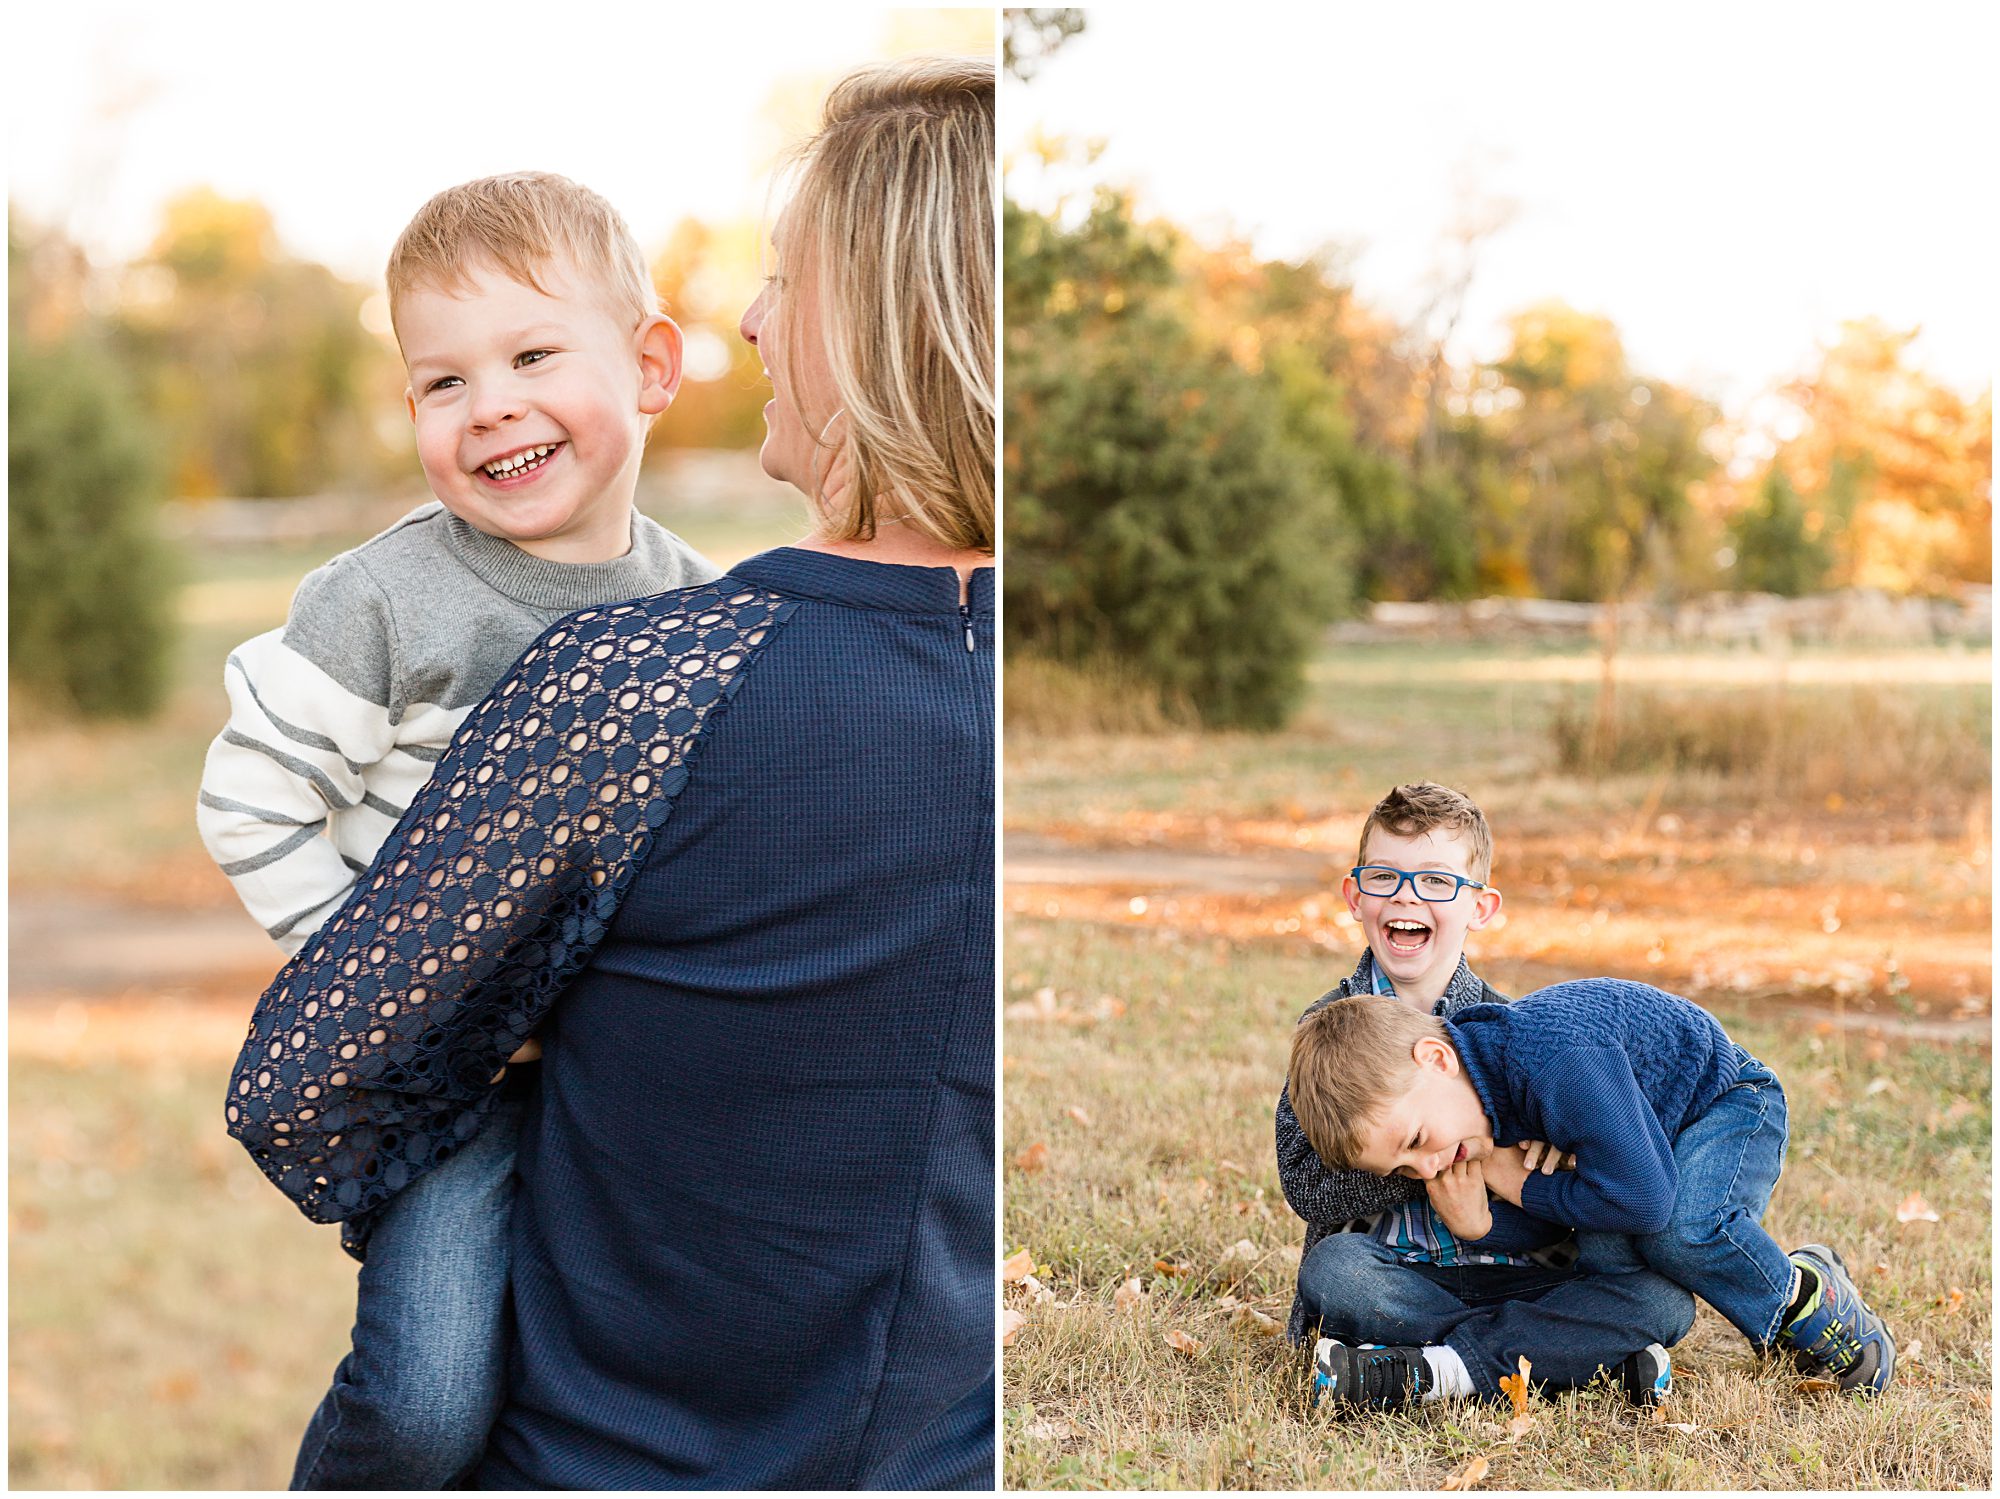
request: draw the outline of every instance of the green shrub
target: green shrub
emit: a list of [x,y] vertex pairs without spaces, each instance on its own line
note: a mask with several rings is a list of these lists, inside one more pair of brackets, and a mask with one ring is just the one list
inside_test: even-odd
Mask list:
[[157,707],[165,689],[173,580],[157,526],[158,479],[150,436],[110,361],[80,338],[44,346],[10,338],[8,611],[11,681],[87,717],[142,716]]

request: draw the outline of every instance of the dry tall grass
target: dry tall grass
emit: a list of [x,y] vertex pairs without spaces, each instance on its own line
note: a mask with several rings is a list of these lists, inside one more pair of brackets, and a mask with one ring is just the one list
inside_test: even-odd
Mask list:
[[1836,795],[1850,799],[1903,791],[1913,786],[1968,792],[1985,788],[1991,777],[1990,736],[1982,705],[1971,694],[1932,687],[1897,687],[1857,684],[1803,689],[1776,683],[1761,690],[1723,689],[1670,692],[1621,688],[1607,734],[1593,706],[1572,702],[1558,705],[1548,725],[1559,770],[1582,775],[1654,771],[1682,772],[1750,780],[1770,791],[1819,800]]

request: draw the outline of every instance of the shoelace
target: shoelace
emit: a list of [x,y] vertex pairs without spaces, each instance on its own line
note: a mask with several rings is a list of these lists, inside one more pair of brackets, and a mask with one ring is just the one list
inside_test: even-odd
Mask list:
[[1823,1332],[1807,1350],[1810,1355],[1841,1371],[1851,1368],[1861,1355],[1860,1340],[1840,1318],[1830,1320]]
[[1367,1370],[1362,1379],[1362,1394],[1367,1401],[1373,1405],[1407,1397],[1412,1372],[1406,1360],[1398,1355],[1384,1351],[1371,1354],[1367,1360]]

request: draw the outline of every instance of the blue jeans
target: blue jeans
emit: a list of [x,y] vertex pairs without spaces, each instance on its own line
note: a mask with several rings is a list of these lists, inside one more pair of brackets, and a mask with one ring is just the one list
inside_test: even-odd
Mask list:
[[1674,1209],[1668,1227],[1659,1233],[1635,1237],[1597,1232],[1578,1234],[1580,1265],[1611,1272],[1650,1266],[1711,1304],[1762,1352],[1773,1342],[1789,1299],[1794,1269],[1785,1253],[1760,1223],[1781,1170],[1787,1137],[1787,1106],[1780,1082],[1765,1066],[1740,1048],[1738,1081],[1681,1131],[1672,1146],[1677,1179]]
[[1458,1353],[1481,1395],[1498,1396],[1500,1378],[1518,1373],[1518,1357],[1528,1357],[1533,1380],[1557,1389],[1579,1388],[1653,1341],[1671,1346],[1687,1334],[1694,1317],[1693,1299],[1681,1287],[1642,1268],[1615,1274],[1524,1266],[1441,1266],[1421,1261],[1405,1262],[1399,1251],[1362,1232],[1330,1234],[1302,1262],[1298,1284],[1325,1337],[1397,1345],[1446,1345]]
[[510,1216],[515,1193],[513,1175],[523,1101],[513,1093],[502,1095],[482,1129],[456,1155],[390,1200],[372,1231],[360,1272],[352,1347],[305,1431],[291,1483],[291,1489],[438,1489],[450,1487],[479,1460],[504,1395]]

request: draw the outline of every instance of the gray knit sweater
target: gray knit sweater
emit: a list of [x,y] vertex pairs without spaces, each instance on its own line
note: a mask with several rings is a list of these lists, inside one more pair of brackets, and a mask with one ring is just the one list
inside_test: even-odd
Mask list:
[[[1311,1146],[1293,1110],[1287,1088],[1282,1088],[1276,1109],[1275,1130],[1280,1183],[1289,1205],[1307,1224],[1303,1253],[1307,1255],[1330,1233],[1425,1197],[1423,1183],[1405,1178],[1380,1176],[1354,1169],[1329,1170]],[[1432,1013],[1448,1018],[1464,1008],[1483,1002],[1507,1002],[1508,997],[1490,988],[1471,971],[1463,956]],[[1354,974],[1309,1006],[1299,1019],[1334,1001],[1375,992],[1372,954],[1365,952]],[[1295,1292],[1286,1335],[1294,1345],[1305,1341],[1309,1313],[1302,1297]]]
[[629,552],[605,563],[550,562],[472,527],[432,501],[307,576],[295,594],[286,625],[242,644],[229,657],[224,677],[232,711],[205,764],[197,816],[203,840],[250,912],[287,953],[294,953],[338,905],[432,771],[462,721],[541,631],[569,612],[709,581],[718,570],[679,537],[634,512]]

